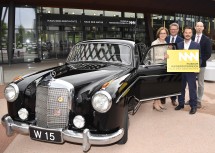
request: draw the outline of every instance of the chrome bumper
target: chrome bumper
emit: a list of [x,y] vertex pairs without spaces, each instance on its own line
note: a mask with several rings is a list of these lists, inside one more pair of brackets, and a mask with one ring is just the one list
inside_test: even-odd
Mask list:
[[[87,151],[89,150],[91,145],[102,145],[111,144],[118,141],[123,137],[124,133],[124,129],[122,128],[115,132],[110,134],[91,134],[89,130],[90,129],[85,129],[82,133],[71,130],[66,129],[61,131],[63,141],[73,142],[77,143],[81,143],[83,148],[83,151]],[[1,121],[6,130],[6,132],[7,136],[11,136],[14,132],[14,131],[21,134],[29,135],[29,128],[31,125],[26,124],[19,122],[15,121],[9,116],[6,115],[2,117]]]

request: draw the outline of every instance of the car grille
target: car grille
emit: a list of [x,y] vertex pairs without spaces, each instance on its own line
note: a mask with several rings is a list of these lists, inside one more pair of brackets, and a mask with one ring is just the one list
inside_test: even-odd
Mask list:
[[[51,83],[52,85],[50,86],[44,86],[40,85],[37,87],[36,96],[36,114],[37,126],[47,128],[65,128],[68,124],[69,116],[69,112],[71,108],[72,94],[72,90],[69,89],[66,85],[64,89],[61,83],[61,87],[58,88],[57,82],[53,82]],[[53,84],[56,84],[56,85],[53,86]]]

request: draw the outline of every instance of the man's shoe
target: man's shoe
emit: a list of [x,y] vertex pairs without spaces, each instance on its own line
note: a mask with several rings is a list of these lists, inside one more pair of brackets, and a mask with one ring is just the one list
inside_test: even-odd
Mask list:
[[190,114],[195,114],[197,110],[197,109],[198,108],[195,107],[191,108],[191,109],[189,113]]
[[172,104],[173,106],[177,106],[177,102],[174,100],[172,100]]
[[179,110],[184,108],[184,106],[179,105],[175,107],[175,110]]
[[189,99],[186,103],[185,101],[185,105],[189,105],[190,103]]
[[197,102],[197,108],[201,108],[202,107],[201,102]]

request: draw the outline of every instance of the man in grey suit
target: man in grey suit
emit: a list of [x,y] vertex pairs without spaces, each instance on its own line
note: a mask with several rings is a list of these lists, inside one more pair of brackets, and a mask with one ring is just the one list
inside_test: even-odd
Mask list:
[[[170,34],[171,35],[167,36],[166,41],[168,43],[178,43],[183,41],[183,38],[179,36],[178,35],[179,29],[179,25],[177,23],[174,23],[170,24],[169,28]],[[172,104],[173,106],[177,106],[176,97],[177,96],[172,96],[171,98],[170,96]],[[161,101],[162,104],[165,104],[165,98],[162,98]]]
[[[200,44],[201,52],[201,56],[202,62],[200,66],[200,71],[198,75],[197,74],[198,80],[197,97],[197,108],[201,108],[202,106],[201,104],[204,91],[204,76],[206,64],[206,62],[211,56],[212,46],[211,42],[209,38],[203,34],[204,26],[205,25],[201,22],[197,22],[195,27],[196,33],[192,38],[192,40]],[[185,103],[188,104],[189,104],[189,102]]]

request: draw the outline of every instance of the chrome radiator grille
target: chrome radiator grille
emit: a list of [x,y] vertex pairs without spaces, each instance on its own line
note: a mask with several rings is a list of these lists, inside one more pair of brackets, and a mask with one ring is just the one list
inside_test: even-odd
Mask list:
[[37,88],[36,95],[36,114],[37,126],[41,127],[50,128],[65,128],[68,124],[69,116],[69,112],[71,108],[72,94],[72,88],[68,88],[66,85],[64,89],[61,83],[60,88],[57,83],[58,82],[52,82],[50,86],[43,86],[39,85]]

